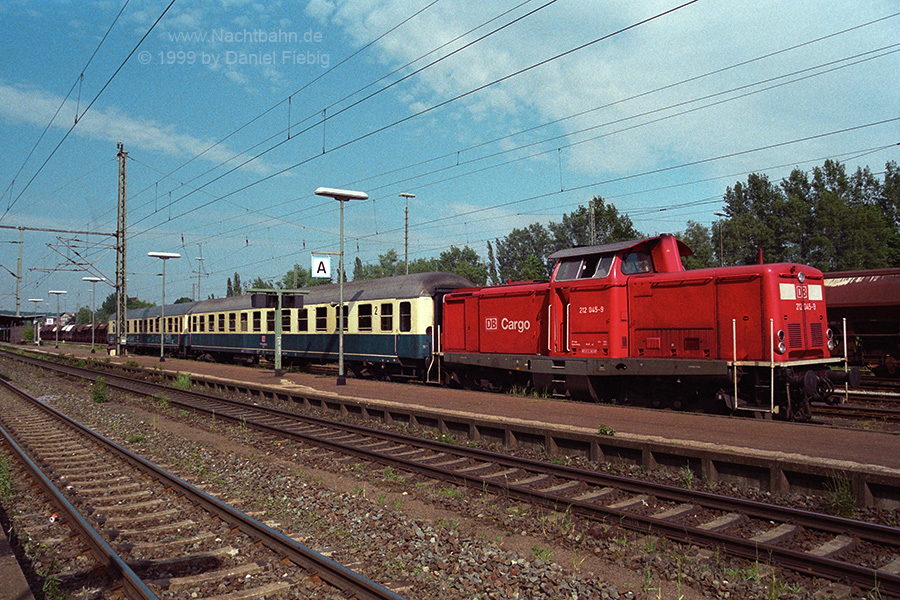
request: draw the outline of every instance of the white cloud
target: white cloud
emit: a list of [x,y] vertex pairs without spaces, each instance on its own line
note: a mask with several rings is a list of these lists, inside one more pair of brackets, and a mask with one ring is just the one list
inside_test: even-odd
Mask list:
[[[766,0],[751,4],[692,5],[486,89],[448,108],[482,124],[485,137],[517,127],[522,120],[531,124],[559,119],[594,107],[611,105],[549,129],[568,132],[611,122],[896,42],[897,18],[808,47],[627,102],[614,104],[630,97],[897,12],[895,4],[889,1],[788,3]],[[568,149],[569,167],[588,176],[600,173],[626,173],[644,170],[654,165],[697,160],[848,127],[892,116],[900,100],[896,79],[897,55],[616,134]],[[397,97],[408,102],[411,111],[446,100],[675,6],[673,2],[618,2],[600,9],[593,3],[548,8],[415,76],[411,94],[408,87]],[[376,45],[383,62],[400,66],[498,14],[506,4],[460,0],[434,6]],[[315,2],[335,12],[320,11],[361,46],[411,14],[409,2],[368,0],[339,4]],[[885,137],[875,130],[850,141],[845,137],[806,145],[803,155],[845,151],[849,144],[876,144]],[[789,161],[799,150],[790,146],[768,152],[767,161]],[[594,135],[660,117],[655,115],[604,127]],[[508,20],[509,16],[465,38],[470,40]],[[760,165],[758,155],[738,161],[748,165]],[[457,41],[443,53],[463,44]]]
[[[172,126],[130,116],[114,108],[99,108],[95,106],[85,115],[74,129],[73,134],[88,139],[112,142],[123,142],[126,146],[150,152],[159,152],[175,158],[191,158],[207,150],[215,142],[198,138],[178,131]],[[46,126],[60,105],[62,98],[38,89],[0,84],[0,116],[5,119],[42,128]],[[235,152],[221,143],[203,154],[202,159],[216,164],[220,163],[237,164],[247,158],[234,158]],[[69,130],[74,119],[75,103],[70,100],[63,107],[53,125],[57,130]],[[262,160],[256,160],[241,168],[249,172],[262,175],[271,173],[276,168]]]

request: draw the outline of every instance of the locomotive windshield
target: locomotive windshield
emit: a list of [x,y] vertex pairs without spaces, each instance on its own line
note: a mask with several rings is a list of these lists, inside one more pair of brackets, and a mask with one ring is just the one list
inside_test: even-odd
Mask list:
[[628,275],[640,273],[650,273],[652,269],[650,256],[646,252],[637,251],[631,252],[625,255],[622,262],[621,270],[624,275]]
[[560,262],[555,279],[558,281],[593,278],[603,278],[609,275],[614,255],[609,254],[607,255],[589,255],[591,256],[564,259]]

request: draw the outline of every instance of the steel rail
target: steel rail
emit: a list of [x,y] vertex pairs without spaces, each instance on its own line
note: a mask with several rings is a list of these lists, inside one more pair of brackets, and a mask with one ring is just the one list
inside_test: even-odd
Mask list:
[[[0,432],[6,445],[11,449],[17,459],[25,468],[38,486],[50,500],[66,516],[67,522],[88,545],[93,555],[104,567],[115,581],[119,581],[127,597],[133,600],[157,600],[158,598],[141,579],[100,535],[43,472],[32,459],[28,452],[17,443],[12,435],[0,423]],[[29,395],[8,381],[2,381],[3,386],[18,397],[34,400]]]
[[[730,512],[740,512],[750,517],[795,523],[811,528],[837,534],[849,532],[862,539],[895,547],[900,546],[900,529],[885,526],[666,485],[629,479],[561,465],[556,465],[373,429],[246,403],[113,375],[106,381],[110,385],[151,396],[165,390],[170,403],[234,422],[256,427],[271,434],[294,439],[402,469],[484,490],[556,509],[564,508],[589,519],[613,518],[618,526],[648,533],[662,533],[676,541],[722,547],[732,554],[751,560],[768,559],[802,573],[852,582],[890,596],[900,596],[900,575],[781,547],[775,544],[744,539],[730,535],[580,500],[560,494],[543,492],[513,483],[492,481],[488,478],[438,466],[431,466],[392,456],[384,449],[378,452],[357,447],[350,443],[286,429],[283,424],[268,423],[253,418],[254,412],[264,417],[316,423],[321,426],[374,437],[399,445],[416,447],[513,468],[556,476],[565,475],[594,486],[611,486],[636,494],[642,493],[677,502],[697,504],[703,507]],[[54,367],[85,378],[95,377],[96,373],[87,369],[51,363]],[[218,408],[202,407],[193,402],[174,399],[172,394],[218,403]],[[233,415],[222,409],[223,403],[239,412]]]
[[[322,580],[360,600],[406,600],[404,597],[366,578],[352,570],[328,558],[223,502],[121,446],[53,408],[42,403],[5,380],[3,384],[29,400],[41,409],[104,446],[153,478],[164,483],[183,495],[194,500],[206,510],[259,541],[267,547],[310,572],[316,573]],[[79,519],[90,529],[89,524],[79,515]],[[157,598],[150,592],[148,599]],[[109,550],[115,557],[115,552],[109,546]],[[135,596],[136,600],[146,596]]]

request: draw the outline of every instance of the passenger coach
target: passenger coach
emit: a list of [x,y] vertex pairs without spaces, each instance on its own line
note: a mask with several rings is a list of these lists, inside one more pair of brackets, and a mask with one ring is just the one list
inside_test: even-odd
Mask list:
[[[423,378],[432,363],[437,342],[434,324],[440,320],[443,295],[451,290],[473,286],[471,282],[461,277],[445,273],[420,273],[374,280],[353,281],[344,284],[344,354],[346,367],[357,376],[393,378]],[[174,355],[224,361],[240,360],[251,361],[274,357],[277,308],[254,307],[251,294],[165,306],[166,331],[165,342],[166,352]],[[333,362],[338,358],[338,321],[339,285],[331,284],[311,288],[303,297],[302,306],[284,306],[281,311],[282,359],[286,364]],[[160,349],[160,307],[129,311],[127,341],[129,351],[152,353]],[[114,315],[110,324],[110,343],[115,341]]]

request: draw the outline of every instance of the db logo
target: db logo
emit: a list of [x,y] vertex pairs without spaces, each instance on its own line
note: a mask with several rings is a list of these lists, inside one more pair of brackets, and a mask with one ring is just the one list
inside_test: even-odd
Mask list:
[[496,331],[498,328],[498,318],[494,317],[487,317],[485,320],[485,331]]

